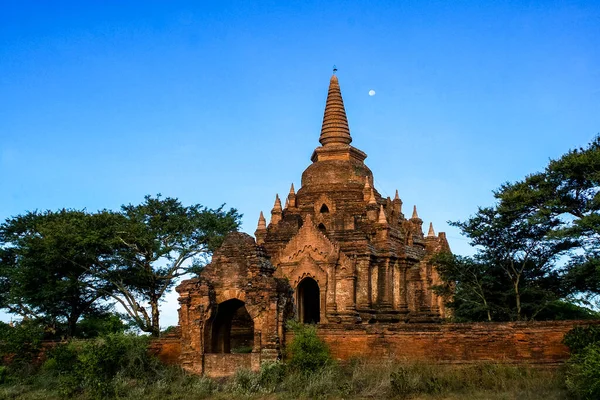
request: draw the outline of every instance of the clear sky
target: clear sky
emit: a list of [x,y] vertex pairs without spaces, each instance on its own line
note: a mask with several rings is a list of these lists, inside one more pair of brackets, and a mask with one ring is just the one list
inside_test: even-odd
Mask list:
[[[200,203],[214,208],[224,203],[243,212],[243,231],[253,233],[261,209],[268,216],[276,193],[286,194],[292,181],[297,188],[318,138],[332,65],[336,64],[354,145],[368,154],[366,162],[374,172],[376,189],[391,197],[398,188],[407,214],[416,203],[425,228],[432,220],[437,231],[447,231],[452,249],[459,254],[473,253],[466,240],[445,221],[462,220],[493,201],[491,191],[506,181],[513,181],[538,170],[570,148],[586,145],[600,130],[600,2],[552,1],[437,2],[413,1],[50,1],[0,0],[0,220],[29,210],[66,208],[116,209],[123,203],[140,203],[146,193],[177,197],[185,204]],[[175,295],[163,306],[163,324],[177,323]]]

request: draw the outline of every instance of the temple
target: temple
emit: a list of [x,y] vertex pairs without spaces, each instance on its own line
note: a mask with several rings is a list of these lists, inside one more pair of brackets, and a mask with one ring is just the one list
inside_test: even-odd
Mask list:
[[444,233],[435,234],[431,223],[426,236],[415,205],[409,219],[403,213],[403,205],[397,190],[394,199],[382,197],[375,187],[372,173],[364,161],[368,155],[351,145],[352,139],[337,76],[333,74],[330,81],[319,142],[311,157],[312,164],[302,173],[301,187],[296,191],[292,184],[283,207],[280,197],[276,196],[269,223],[261,212],[254,238],[244,233],[231,233],[199,277],[182,282],[177,288],[180,303],[179,318],[181,333],[181,365],[189,371],[219,376],[236,367],[257,368],[261,362],[280,358],[285,338],[285,322],[291,318],[320,325],[400,324],[438,322],[446,316],[443,301],[431,289],[439,279],[429,260],[435,253],[451,251]]

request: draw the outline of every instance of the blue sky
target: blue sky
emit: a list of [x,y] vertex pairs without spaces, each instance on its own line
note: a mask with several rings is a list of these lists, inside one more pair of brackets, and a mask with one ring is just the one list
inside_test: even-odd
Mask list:
[[[600,2],[512,2],[284,1],[0,1],[0,220],[29,210],[66,208],[115,209],[124,203],[140,203],[146,193],[177,197],[186,204],[200,203],[214,208],[224,202],[244,213],[243,230],[253,233],[260,209],[268,215],[276,193],[286,194],[292,181],[297,187],[318,139],[331,68],[336,63],[354,145],[369,154],[366,162],[374,172],[376,188],[391,197],[398,188],[407,214],[415,203],[426,225],[432,220],[437,231],[447,231],[452,249],[459,254],[473,253],[466,240],[445,221],[462,220],[493,201],[491,191],[506,181],[514,181],[543,168],[547,162],[572,148],[586,145],[600,129]],[[165,305],[164,324],[177,323],[173,295]]]

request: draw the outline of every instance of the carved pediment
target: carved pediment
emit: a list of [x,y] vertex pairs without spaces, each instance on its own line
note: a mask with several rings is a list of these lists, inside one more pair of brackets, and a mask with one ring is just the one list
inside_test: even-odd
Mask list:
[[331,263],[335,263],[339,257],[340,252],[339,247],[324,235],[314,224],[311,215],[308,213],[302,226],[296,234],[288,243],[285,247],[275,258],[277,264],[296,262],[305,257],[309,256],[316,261]]

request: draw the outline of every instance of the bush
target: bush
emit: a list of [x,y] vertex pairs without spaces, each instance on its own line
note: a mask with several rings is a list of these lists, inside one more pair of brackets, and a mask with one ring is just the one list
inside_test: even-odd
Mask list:
[[124,333],[128,328],[127,324],[124,323],[118,315],[106,313],[107,314],[91,315],[87,316],[77,323],[76,336],[80,338],[95,338],[101,336],[105,336],[109,334]]
[[569,347],[572,353],[576,354],[582,351],[591,344],[600,343],[600,325],[593,325],[585,327],[576,327],[569,331],[565,336],[562,342]]
[[16,364],[31,364],[32,360],[38,356],[44,336],[44,326],[36,321],[29,320],[16,323],[14,327],[4,323],[0,323],[0,336],[2,339],[0,342],[0,364],[11,364],[12,367]]
[[576,396],[581,399],[595,400],[600,399],[600,344],[590,344],[572,357],[568,365],[566,383],[569,390]]
[[111,397],[116,395],[114,380],[116,376],[129,379],[148,380],[153,378],[160,367],[159,362],[148,354],[148,338],[130,335],[118,334],[112,334],[93,340],[74,340],[66,344],[60,345],[49,352],[47,360],[44,365],[44,370],[58,376],[61,395],[70,396],[78,391],[89,390],[96,398]]
[[315,325],[308,325],[292,322],[287,325],[294,332],[294,337],[288,348],[290,354],[289,363],[291,368],[304,373],[310,373],[317,372],[332,361],[326,344],[318,338]]

